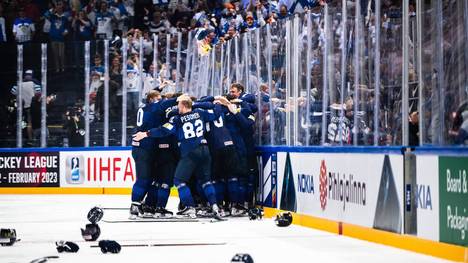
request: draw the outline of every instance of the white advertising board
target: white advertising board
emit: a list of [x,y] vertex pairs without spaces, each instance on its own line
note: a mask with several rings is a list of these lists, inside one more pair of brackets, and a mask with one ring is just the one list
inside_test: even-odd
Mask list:
[[437,241],[439,241],[439,182],[438,184],[439,178],[438,174],[439,170],[439,157],[436,155],[417,155],[416,160],[416,178],[417,188],[413,192],[416,199],[417,215],[417,236],[426,239]]
[[290,153],[278,152],[278,208],[295,211],[299,213],[368,227],[372,227],[401,233],[403,221],[403,159],[401,155],[370,154],[355,153],[351,154],[341,153]]
[[61,187],[95,187],[118,188],[132,187],[136,177],[135,165],[130,151],[66,151],[60,153],[60,177]]

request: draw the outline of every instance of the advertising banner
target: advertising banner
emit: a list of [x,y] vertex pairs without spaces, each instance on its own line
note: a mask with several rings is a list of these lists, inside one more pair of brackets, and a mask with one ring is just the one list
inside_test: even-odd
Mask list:
[[438,170],[438,156],[432,155],[417,155],[416,162],[416,185],[412,192],[415,199],[414,203],[417,213],[416,212],[417,218],[416,220],[417,224],[417,236],[426,239],[435,241],[439,241],[439,229],[433,226],[439,226],[439,183],[437,174]]
[[468,157],[451,157],[439,156],[439,184],[440,206],[440,222],[439,226],[440,236],[440,241],[455,244],[466,246],[468,245],[468,180],[467,176],[468,168]]
[[402,229],[403,190],[403,157],[399,155],[371,154],[321,153],[291,153],[279,152],[277,157],[278,163],[278,192],[279,200],[277,208],[293,211],[299,213],[333,220],[400,233]]
[[60,165],[58,152],[0,152],[0,187],[60,187],[59,165]]
[[131,188],[136,178],[135,164],[131,155],[131,151],[126,151],[70,151],[60,152],[60,174],[62,187],[95,187],[118,188]]
[[277,207],[277,153],[262,153],[259,159],[261,167],[260,172],[261,170],[263,174],[262,179],[262,189],[261,187],[262,195],[262,202],[264,206],[273,207]]

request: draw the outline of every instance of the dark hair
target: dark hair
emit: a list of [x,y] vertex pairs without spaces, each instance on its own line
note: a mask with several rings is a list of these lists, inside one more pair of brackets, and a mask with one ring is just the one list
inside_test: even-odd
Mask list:
[[231,101],[232,100],[236,99],[236,97],[234,95],[230,94],[226,94],[225,96],[227,100]]
[[231,86],[231,88],[235,88],[243,93],[244,91],[244,86],[242,84],[238,83],[233,83]]

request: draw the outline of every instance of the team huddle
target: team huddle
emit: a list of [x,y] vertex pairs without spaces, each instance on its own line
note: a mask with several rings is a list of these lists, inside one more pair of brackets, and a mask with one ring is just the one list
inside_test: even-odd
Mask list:
[[229,95],[216,97],[207,96],[196,99],[185,94],[162,97],[158,91],[151,91],[146,95],[147,103],[137,111],[137,132],[133,135],[132,146],[132,155],[135,161],[137,177],[132,189],[132,204],[130,208],[130,218],[145,217],[165,218],[174,216],[172,212],[166,209],[171,186],[177,186],[180,201],[177,216],[195,218],[199,216],[212,216],[218,219],[227,216],[241,216],[247,213],[247,208],[254,205],[254,189],[257,178],[257,164],[254,147],[254,129],[256,108],[254,95],[244,93],[244,86],[236,83],[231,85]]

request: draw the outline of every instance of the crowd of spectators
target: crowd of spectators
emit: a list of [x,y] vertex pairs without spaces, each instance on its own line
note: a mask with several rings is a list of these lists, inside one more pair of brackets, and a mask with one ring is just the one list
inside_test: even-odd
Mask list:
[[151,34],[184,32],[200,27],[214,31],[218,40],[232,37],[235,32],[244,32],[288,16],[293,13],[300,12],[324,4],[326,0],[196,0],[63,0],[52,0],[48,1],[30,0],[1,0],[0,5],[0,42],[15,42],[19,43],[36,42],[49,42],[54,43],[68,41],[79,41],[97,39],[111,39],[115,36],[125,36],[129,30],[138,29]]
[[[372,49],[375,42],[375,32],[372,0],[359,0],[365,26],[362,30],[363,42],[360,88],[360,100],[355,113],[353,93],[354,87],[353,78],[355,69],[352,61],[354,40],[351,33],[346,43],[341,43],[341,1],[307,0],[159,0],[148,1],[128,0],[67,0],[50,1],[47,5],[41,1],[26,0],[20,1],[0,1],[0,41],[23,43],[38,42],[50,42],[53,55],[53,68],[55,72],[65,71],[65,48],[79,41],[93,40],[91,55],[90,109],[92,122],[102,122],[104,114],[104,69],[103,62],[105,55],[99,40],[108,39],[111,44],[109,56],[109,109],[111,123],[122,121],[122,67],[127,68],[127,110],[128,124],[134,119],[141,99],[148,90],[157,89],[165,93],[171,93],[178,89],[175,85],[177,73],[182,85],[184,81],[182,74],[186,65],[182,65],[178,73],[174,67],[169,68],[166,59],[166,45],[171,45],[170,65],[175,66],[174,50],[177,46],[177,33],[183,33],[182,50],[186,49],[187,32],[191,30],[198,43],[198,54],[207,54],[215,46],[243,33],[270,24],[273,28],[277,21],[310,9],[317,25],[313,30],[312,62],[300,59],[304,71],[308,63],[312,63],[312,81],[310,89],[310,108],[306,108],[307,98],[302,94],[295,103],[285,95],[285,47],[284,36],[277,35],[272,38],[273,59],[272,71],[273,81],[271,89],[265,84],[266,78],[257,81],[251,90],[257,90],[258,97],[264,102],[273,101],[274,108],[265,107],[263,111],[262,128],[262,143],[285,144],[289,134],[285,130],[288,113],[293,112],[296,104],[300,118],[299,137],[304,138],[298,144],[319,145],[322,140],[321,114],[327,114],[326,144],[353,144],[353,133],[358,133],[359,145],[373,145],[374,109],[375,96],[371,71],[374,53]],[[401,54],[401,10],[399,1],[382,0],[381,31],[381,83],[382,87],[378,145],[393,145],[401,143],[401,82],[402,59]],[[335,63],[334,86],[329,92],[329,109],[322,113],[322,81],[324,44],[323,5],[327,2],[334,11],[331,28],[333,34],[332,53]],[[348,64],[344,79],[349,85],[342,105],[340,102],[342,73],[340,68],[341,48],[347,44]],[[416,116],[417,104],[411,107],[411,143],[417,143],[419,135]],[[269,141],[269,118],[275,118],[277,135],[273,141]],[[123,61],[121,46],[123,37],[128,41],[127,61]],[[153,50],[153,35],[159,35],[158,50]],[[414,64],[410,64],[410,81],[415,81]],[[410,0],[410,14],[414,18],[415,3]],[[154,65],[152,56],[154,52],[160,54]],[[348,6],[353,8],[356,1],[348,1]],[[171,34],[170,42],[166,43],[166,34]],[[307,35],[300,35],[305,43]],[[354,17],[350,19],[351,31]],[[308,112],[311,120],[305,120]],[[304,137],[308,129],[309,138]],[[82,102],[75,107],[83,107]],[[77,119],[68,117],[67,121]],[[345,116],[340,116],[342,109]]]

